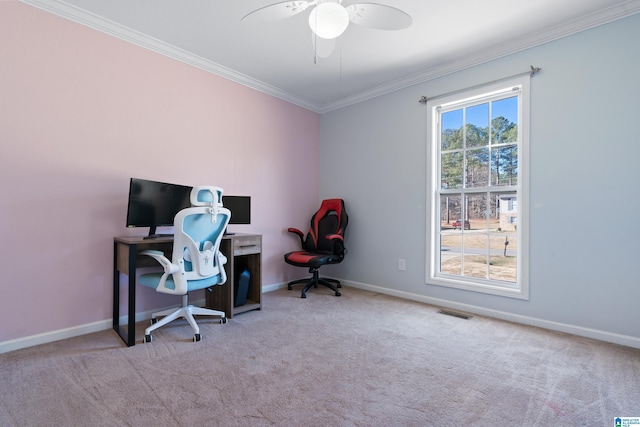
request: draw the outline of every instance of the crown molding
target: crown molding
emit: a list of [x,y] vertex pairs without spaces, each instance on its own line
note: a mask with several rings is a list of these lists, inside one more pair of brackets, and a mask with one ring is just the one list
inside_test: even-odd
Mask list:
[[320,114],[335,110],[456,72],[571,35],[595,27],[636,14],[640,12],[640,0],[629,0],[591,14],[533,34],[501,44],[455,61],[439,66],[432,67],[426,70],[329,103],[321,105],[314,103],[273,86],[245,75],[179,48],[96,15],[60,0],[19,0],[22,2],[150,50],[217,75]]
[[24,3],[46,11],[56,15],[123,40],[217,75],[267,94],[273,96],[315,112],[319,112],[320,106],[305,99],[296,96],[266,83],[237,72],[229,68],[157,39],[119,24],[60,0],[18,0]]
[[619,5],[610,7],[574,20],[566,22],[560,25],[486,49],[471,55],[466,56],[462,59],[439,66],[432,67],[422,72],[414,74],[338,100],[321,106],[319,113],[321,114],[342,108],[392,92],[425,82],[503,57],[559,39],[602,25],[639,13],[640,13],[640,0],[629,0]]

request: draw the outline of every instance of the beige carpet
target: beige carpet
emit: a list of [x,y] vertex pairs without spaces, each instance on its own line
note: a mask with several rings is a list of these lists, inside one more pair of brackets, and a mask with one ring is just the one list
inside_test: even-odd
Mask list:
[[[299,299],[299,291],[281,290],[264,294],[263,310],[237,315],[225,325],[201,318],[202,342],[193,344],[191,330],[183,320],[155,332],[153,343],[127,348],[113,331],[106,331],[0,355],[0,426],[463,426],[612,426],[615,416],[640,416],[640,350],[610,344],[476,316],[468,320],[438,314],[436,307],[346,287],[339,298],[326,289],[310,290],[307,299]],[[145,325],[139,324],[136,334],[140,343]]]

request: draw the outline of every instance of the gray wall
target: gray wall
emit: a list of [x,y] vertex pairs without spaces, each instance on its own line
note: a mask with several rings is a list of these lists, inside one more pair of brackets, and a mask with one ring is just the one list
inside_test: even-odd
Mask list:
[[[343,264],[327,268],[326,273],[343,279],[350,285],[427,302],[640,347],[640,208],[638,163],[640,159],[640,47],[640,15],[636,15],[462,71],[322,115],[321,121],[321,197],[344,197],[351,220],[346,238],[349,252]],[[426,107],[417,100],[423,95],[431,97],[524,72],[532,65],[543,68],[531,81],[530,236],[530,299],[525,301],[425,284]],[[406,258],[407,271],[398,271],[398,258]]]

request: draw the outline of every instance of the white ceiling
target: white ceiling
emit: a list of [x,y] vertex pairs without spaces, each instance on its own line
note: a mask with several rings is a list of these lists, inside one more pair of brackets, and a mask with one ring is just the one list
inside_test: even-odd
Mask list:
[[[251,25],[241,22],[241,18],[256,9],[279,1],[270,0],[21,0],[27,3],[210,71],[320,113],[328,111],[477,64],[589,28],[640,12],[640,0],[372,0],[403,10],[414,19],[409,29],[395,31],[377,30],[351,24],[340,38],[333,54],[315,63],[308,17],[310,9],[289,19]],[[343,0],[345,5],[369,0]]]

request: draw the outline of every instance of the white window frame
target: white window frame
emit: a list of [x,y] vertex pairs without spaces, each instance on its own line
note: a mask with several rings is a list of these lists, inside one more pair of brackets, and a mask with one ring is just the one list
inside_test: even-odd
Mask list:
[[[526,74],[427,100],[427,215],[426,284],[436,285],[495,295],[529,300],[529,191],[530,85],[530,75]],[[503,93],[505,97],[512,96],[514,92],[519,94],[518,129],[519,133],[518,156],[518,182],[516,186],[517,198],[517,270],[515,283],[510,283],[488,279],[453,275],[440,273],[441,257],[440,241],[441,227],[438,198],[440,189],[440,162],[441,134],[439,120],[442,109],[458,105],[465,106],[475,102],[479,103]]]

